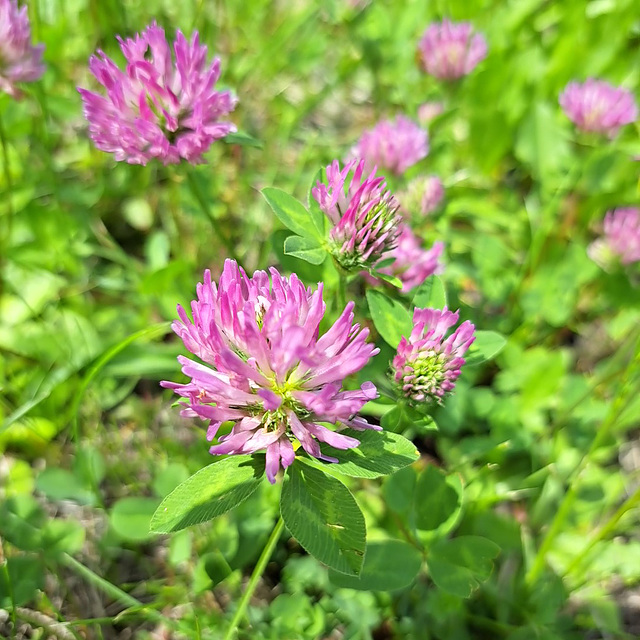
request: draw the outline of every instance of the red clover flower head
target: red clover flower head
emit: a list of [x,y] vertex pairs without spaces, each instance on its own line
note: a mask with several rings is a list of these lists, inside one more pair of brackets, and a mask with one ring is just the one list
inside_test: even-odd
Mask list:
[[431,23],[424,33],[420,41],[419,48],[424,70],[429,74],[441,80],[456,80],[470,73],[487,55],[487,43],[485,37],[480,33],[475,32],[472,24],[468,22],[456,23],[444,18],[443,22]]
[[418,212],[423,216],[427,216],[432,213],[438,208],[444,197],[444,187],[441,179],[435,175],[429,175],[416,178],[410,182],[405,193],[400,195],[402,209],[409,213]]
[[106,90],[106,97],[79,87],[91,137],[99,149],[114,154],[116,160],[143,165],[155,157],[166,165],[178,163],[183,159],[193,164],[203,162],[202,156],[216,140],[236,131],[235,125],[222,119],[236,107],[237,99],[228,91],[218,91],[214,88],[220,76],[220,61],[217,57],[207,66],[207,47],[199,43],[199,36],[196,31],[189,42],[179,30],[173,45],[174,58],[163,29],[154,22],[133,39],[117,38],[127,62],[125,71],[120,70],[113,61],[100,51],[90,59],[89,68],[98,81]]
[[367,381],[357,390],[342,391],[343,379],[363,368],[378,349],[366,341],[368,330],[354,323],[353,303],[349,303],[330,329],[321,336],[319,326],[325,312],[322,282],[315,291],[305,287],[294,274],[287,278],[271,267],[270,274],[258,270],[250,278],[234,261],[227,260],[217,286],[207,269],[203,282],[197,286],[197,299],[191,303],[192,321],[182,307],[178,307],[179,321],[174,321],[173,328],[188,349],[205,364],[180,356],[182,371],[191,380],[186,384],[162,382],[162,386],[172,389],[188,401],[181,415],[210,420],[207,437],[213,441],[223,421],[233,421],[233,428],[209,449],[212,454],[249,454],[266,449],[266,475],[272,484],[280,467],[286,468],[293,463],[298,442],[310,456],[334,462],[338,460],[322,455],[319,441],[341,450],[358,447],[358,439],[327,428],[328,424],[360,430],[376,427],[357,415],[366,402],[377,397],[376,387]]
[[594,241],[588,248],[588,254],[596,263],[607,268],[617,257],[623,265],[640,262],[640,209],[631,207],[616,209],[607,213],[604,220],[604,236]]
[[313,197],[333,224],[329,238],[329,250],[340,267],[349,272],[372,267],[386,251],[392,250],[396,246],[399,230],[398,200],[387,190],[384,177],[375,175],[375,168],[368,177],[363,178],[365,164],[363,160],[352,160],[341,169],[336,159],[332,164],[326,167],[326,184],[319,181],[312,191]]
[[427,127],[433,120],[444,112],[444,103],[437,101],[427,101],[419,106],[417,112],[418,121],[423,127]]
[[559,102],[567,117],[582,131],[599,133],[613,138],[622,126],[634,122],[638,116],[638,109],[633,94],[622,87],[616,87],[602,80],[590,78],[583,83],[573,82],[569,83],[559,98]]
[[362,158],[365,162],[365,167],[369,172],[375,167],[399,175],[428,155],[429,145],[427,132],[407,117],[400,115],[394,120],[381,121],[368,131],[365,131],[351,151],[351,158]]
[[445,306],[442,310],[430,308],[425,309],[415,308],[413,318],[413,329],[410,338],[402,337],[392,364],[392,376],[402,393],[412,404],[421,403],[441,403],[444,396],[453,390],[457,379],[465,362],[464,355],[474,340],[475,326],[467,320],[446,338],[447,331],[457,323],[460,312],[451,312]]
[[[398,243],[396,247],[382,256],[382,260],[393,258],[394,262],[388,266],[380,268],[379,272],[388,275],[397,277],[402,283],[401,292],[406,293],[419,286],[430,276],[443,272],[443,266],[439,261],[445,246],[442,242],[435,242],[431,248],[427,250],[423,248],[420,241],[407,224],[399,224],[399,230]],[[364,272],[364,277],[372,284],[378,284],[378,280]]]
[[44,45],[32,46],[31,41],[30,25],[26,6],[19,8],[16,0],[0,0],[0,90],[14,97],[19,97],[20,93],[15,83],[36,81],[42,76],[45,70],[45,66],[42,61]]

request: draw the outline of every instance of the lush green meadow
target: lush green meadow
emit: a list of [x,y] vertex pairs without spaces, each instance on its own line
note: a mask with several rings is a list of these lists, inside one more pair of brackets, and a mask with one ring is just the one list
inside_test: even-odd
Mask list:
[[[630,639],[640,636],[640,261],[594,260],[588,248],[601,234],[606,211],[640,205],[638,120],[611,136],[579,131],[557,102],[568,82],[599,77],[640,97],[640,16],[634,0],[496,0],[273,2],[265,0],[27,0],[33,43],[45,43],[43,78],[20,85],[20,99],[0,92],[0,638],[341,640]],[[326,310],[320,333],[326,332],[348,303],[380,352],[344,383],[352,391],[371,380],[381,393],[359,412],[383,432],[346,430],[362,441],[362,455],[342,451],[338,471],[297,449],[295,463],[272,484],[263,477],[265,457],[258,452],[260,478],[215,519],[193,515],[202,485],[188,485],[186,528],[153,516],[163,499],[204,466],[236,463],[210,455],[205,421],[180,415],[176,396],[159,381],[186,381],[176,357],[190,354],[171,328],[179,303],[189,310],[206,268],[217,282],[226,258],[235,258],[249,274],[272,266],[314,288],[323,281]],[[97,148],[91,140],[77,87],[100,91],[87,63],[98,49],[124,67],[116,36],[132,37],[156,20],[172,42],[178,29],[189,38],[193,30],[222,63],[218,89],[231,89],[239,103],[227,118],[239,131],[214,142],[200,164],[128,164]],[[444,182],[444,201],[426,216],[414,208],[404,214],[425,247],[444,242],[441,271],[410,291],[401,291],[396,277],[376,281],[342,271],[322,243],[294,252],[294,238],[319,221],[321,236],[329,224],[309,195],[323,166],[346,159],[364,130],[402,114],[429,131],[429,154],[399,174],[380,170],[392,192],[404,195],[413,180],[435,173]],[[410,333],[413,308],[445,305],[478,331],[452,393],[423,407],[404,399],[388,373],[401,336]],[[444,17],[469,22],[487,39],[487,57],[455,83],[440,81],[423,70],[417,46],[428,24]],[[330,521],[347,510],[350,491],[364,517],[358,563],[342,565],[317,540],[325,535],[342,560],[345,543]],[[315,500],[308,515],[294,486]],[[304,527],[324,515],[317,535]],[[304,474],[318,474],[318,496]]]

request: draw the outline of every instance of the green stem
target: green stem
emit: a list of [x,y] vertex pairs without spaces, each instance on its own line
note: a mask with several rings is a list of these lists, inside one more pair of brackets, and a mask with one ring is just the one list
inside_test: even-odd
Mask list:
[[271,534],[254,569],[249,582],[232,620],[225,636],[223,640],[231,640],[235,637],[240,621],[243,617],[250,600],[265,569],[283,530],[284,524],[282,517],[280,517]]
[[223,234],[220,227],[220,221],[214,217],[205,197],[200,188],[195,177],[191,171],[187,169],[186,173],[189,186],[192,194],[198,203],[202,211],[211,223],[211,227],[221,244],[226,248],[228,255],[240,265],[240,261],[230,239]]
[[585,559],[598,542],[608,537],[615,529],[619,522],[626,513],[640,504],[640,487],[638,487],[634,493],[626,499],[622,505],[618,509],[600,529],[587,545],[573,560],[566,569],[565,575],[569,574],[584,562]]
[[2,157],[6,190],[4,197],[7,209],[6,229],[0,230],[0,298],[1,300],[4,287],[4,262],[10,245],[14,212],[13,211],[12,197],[13,193],[13,184],[10,171],[8,148],[4,127],[2,111],[0,107],[0,145],[2,149]]
[[339,279],[337,294],[338,312],[340,314],[345,307],[347,303],[346,289],[347,289],[346,277],[340,266],[337,267]]
[[628,395],[635,392],[631,384],[627,389],[627,384],[632,371],[640,361],[640,339],[636,344],[635,348],[623,375],[622,387],[604,421],[598,430],[589,449],[568,479],[569,488],[555,515],[531,566],[526,578],[527,583],[531,584],[535,583],[543,569],[546,555],[559,532],[561,531],[578,495],[578,479],[591,460],[592,456],[606,439],[619,416],[625,407]]
[[83,577],[90,583],[107,595],[129,608],[133,608],[137,610],[147,618],[168,625],[173,629],[177,629],[178,625],[176,621],[166,617],[157,611],[147,606],[142,602],[100,576],[65,552],[60,558],[63,564],[75,571]]
[[561,197],[576,185],[581,173],[582,164],[578,159],[566,174],[564,179],[547,204],[541,211],[537,228],[532,230],[532,236],[526,258],[520,269],[517,280],[509,296],[512,306],[516,302],[527,278],[531,275],[540,262],[543,250],[556,223],[554,212]]

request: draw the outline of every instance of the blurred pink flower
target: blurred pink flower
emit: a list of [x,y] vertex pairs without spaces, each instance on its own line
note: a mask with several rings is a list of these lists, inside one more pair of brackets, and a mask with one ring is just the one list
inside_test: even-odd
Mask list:
[[266,449],[266,475],[273,484],[279,468],[291,465],[295,456],[295,440],[310,456],[336,462],[322,454],[319,441],[341,450],[357,447],[359,440],[327,428],[322,422],[359,430],[377,427],[356,415],[365,403],[378,395],[372,382],[365,382],[359,390],[342,391],[344,378],[362,369],[379,350],[365,340],[369,330],[354,323],[353,302],[348,304],[336,322],[321,336],[319,326],[325,312],[322,282],[315,291],[304,286],[294,274],[283,278],[274,267],[269,272],[257,271],[249,278],[235,261],[227,260],[217,287],[207,269],[202,284],[197,285],[197,299],[191,303],[193,321],[179,305],[179,320],[172,325],[189,351],[196,355],[204,364],[179,356],[183,373],[191,380],[186,384],[161,382],[187,400],[181,415],[209,420],[208,439],[213,441],[223,421],[234,421],[233,429],[209,450],[213,454],[249,454]]
[[394,120],[382,121],[375,125],[371,130],[364,132],[350,153],[350,157],[364,159],[367,170],[371,171],[376,167],[382,170],[387,170],[397,175],[404,173],[407,169],[427,156],[429,150],[428,133],[407,117],[400,115]]
[[615,260],[619,259],[622,264],[628,264],[640,261],[640,208],[620,208],[609,212],[605,215],[603,227],[604,236],[594,241],[588,248],[588,254],[594,262],[605,268],[610,267]]
[[31,41],[30,25],[26,6],[19,8],[16,0],[0,0],[0,90],[14,97],[19,97],[20,93],[15,83],[36,81],[42,76],[45,70],[45,66],[42,60],[44,45],[32,46]]
[[418,121],[423,126],[427,126],[434,119],[444,112],[444,107],[443,102],[431,101],[421,104],[418,108]]
[[318,203],[320,208],[333,224],[329,239],[329,249],[337,263],[347,271],[358,271],[363,268],[369,268],[380,258],[382,254],[396,246],[399,231],[398,226],[400,219],[397,199],[387,190],[384,177],[375,175],[375,171],[363,179],[364,161],[354,159],[346,164],[342,170],[337,160],[325,168],[326,184],[319,181],[312,191],[312,196]]
[[481,33],[475,32],[472,24],[467,22],[455,23],[445,18],[443,21],[430,24],[424,33],[419,44],[419,48],[424,69],[429,74],[443,80],[455,80],[470,73],[487,55],[487,44],[485,38]]
[[623,125],[634,122],[638,116],[638,110],[634,97],[631,92],[621,87],[615,87],[605,81],[589,78],[582,84],[575,82],[569,83],[559,98],[559,102],[566,115],[579,129],[589,132],[595,132],[613,137]]
[[203,162],[202,154],[208,150],[214,141],[236,131],[235,125],[221,119],[234,109],[238,100],[228,91],[216,91],[214,87],[220,75],[220,59],[216,58],[207,66],[207,47],[199,44],[199,37],[196,31],[189,43],[179,30],[173,46],[174,60],[163,29],[153,23],[133,39],[118,39],[127,62],[126,71],[122,71],[101,50],[90,59],[89,68],[98,81],[106,90],[106,97],[82,88],[78,89],[83,99],[85,116],[89,123],[90,135],[99,149],[114,154],[116,160],[143,165],[155,157],[165,164],[178,164],[182,158],[191,163]]
[[[435,242],[431,248],[426,250],[422,247],[420,241],[406,224],[401,224],[397,246],[383,255],[381,260],[393,258],[394,262],[390,265],[379,269],[381,273],[399,278],[402,283],[401,293],[406,293],[420,285],[431,275],[441,273],[444,268],[439,261],[445,246],[442,242]],[[363,275],[367,281],[374,285],[379,283],[378,279],[365,272]]]
[[430,308],[425,309],[415,308],[413,318],[413,329],[410,338],[402,337],[392,364],[392,376],[400,388],[403,395],[411,401],[418,403],[442,402],[443,397],[454,389],[456,381],[465,362],[464,355],[474,340],[475,325],[468,321],[463,322],[455,331],[445,338],[447,331],[458,322],[459,312],[452,313],[445,306],[442,310]]
[[402,210],[406,211],[410,214],[418,211],[422,216],[426,216],[432,213],[438,208],[444,197],[444,187],[441,179],[437,175],[419,176],[410,182],[405,192],[399,196]]

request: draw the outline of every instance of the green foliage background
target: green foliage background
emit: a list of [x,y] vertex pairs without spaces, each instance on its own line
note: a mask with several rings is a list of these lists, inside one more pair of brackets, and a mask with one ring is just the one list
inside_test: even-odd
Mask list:
[[[558,95],[569,80],[601,77],[640,93],[640,20],[634,0],[500,1],[248,2],[148,0],[33,0],[29,5],[34,41],[46,43],[47,74],[18,102],[0,96],[7,158],[2,159],[0,213],[4,236],[0,309],[0,527],[6,571],[0,573],[0,609],[19,605],[21,621],[38,627],[33,611],[63,622],[71,637],[152,639],[163,629],[181,638],[221,638],[244,584],[277,518],[279,492],[263,483],[235,511],[167,538],[147,532],[154,509],[178,484],[211,461],[201,425],[181,419],[157,381],[177,378],[181,344],[169,334],[177,303],[188,304],[205,267],[219,274],[226,252],[210,229],[213,222],[231,240],[248,271],[273,264],[306,280],[336,286],[330,269],[283,254],[286,232],[259,192],[264,187],[280,188],[302,200],[319,167],[344,156],[363,130],[382,118],[404,113],[414,119],[422,102],[445,101],[446,110],[429,125],[431,154],[391,184],[400,190],[413,176],[436,172],[446,183],[446,206],[420,225],[425,242],[445,241],[447,302],[485,331],[499,331],[508,341],[493,363],[466,367],[453,396],[433,416],[438,428],[391,411],[382,418],[384,427],[411,437],[421,453],[419,461],[386,478],[350,478],[347,482],[364,514],[373,565],[356,577],[329,571],[285,535],[280,539],[249,612],[248,638],[435,638],[630,638],[640,631],[640,610],[630,603],[639,581],[638,477],[640,277],[635,267],[605,273],[585,254],[608,208],[638,204],[638,124],[627,126],[614,141],[578,136],[558,105]],[[154,18],[172,34],[197,28],[203,41],[222,58],[222,80],[241,100],[232,118],[243,134],[213,146],[205,164],[194,169],[118,164],[91,145],[76,86],[95,87],[86,62],[98,47],[121,63],[115,36],[138,32]],[[430,21],[444,17],[471,21],[489,39],[489,57],[460,85],[444,87],[419,71],[416,42]],[[542,556],[538,550],[567,495],[572,506]],[[394,351],[379,340],[382,352],[362,377],[383,374]],[[368,313],[362,289],[350,292],[363,316]],[[416,539],[422,553],[397,541]]]

